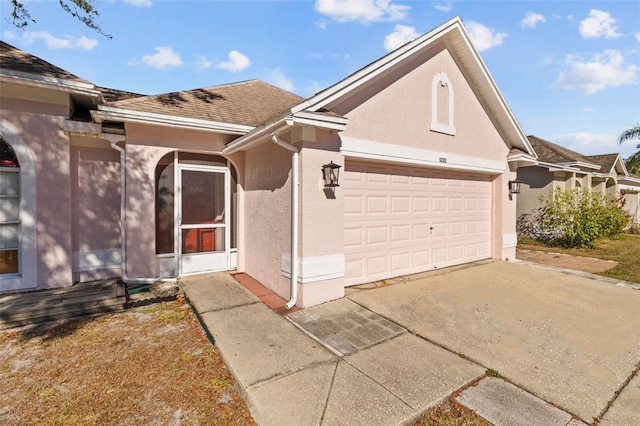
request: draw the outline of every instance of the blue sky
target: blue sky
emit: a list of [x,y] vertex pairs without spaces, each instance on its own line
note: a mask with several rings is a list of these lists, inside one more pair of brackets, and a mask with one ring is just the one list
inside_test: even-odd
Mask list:
[[55,0],[23,0],[36,22],[22,31],[6,22],[11,9],[9,0],[0,0],[0,33],[2,40],[38,56],[98,85],[147,94],[171,92],[253,79],[260,79],[306,97],[336,82],[389,52],[394,48],[428,31],[455,16],[460,16],[493,77],[526,134],[533,134],[586,154],[618,152],[625,158],[635,151],[635,143],[617,145],[616,138],[623,130],[640,122],[640,1],[434,1],[369,0],[225,1],[191,0],[106,0],[97,2],[101,29],[113,36],[112,41],[87,28],[64,13]]

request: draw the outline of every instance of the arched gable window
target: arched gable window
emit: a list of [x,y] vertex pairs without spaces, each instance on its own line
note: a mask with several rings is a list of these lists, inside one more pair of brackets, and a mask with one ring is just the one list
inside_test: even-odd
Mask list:
[[454,118],[454,92],[450,80],[445,72],[440,72],[433,77],[432,84],[432,118],[430,126],[430,130],[437,132],[451,135],[455,135]]

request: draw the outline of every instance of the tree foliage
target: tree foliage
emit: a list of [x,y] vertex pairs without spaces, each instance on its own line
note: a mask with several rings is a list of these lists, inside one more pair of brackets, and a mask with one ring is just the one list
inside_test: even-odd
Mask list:
[[[629,157],[625,160],[625,164],[629,172],[632,173],[640,174],[640,144],[636,145],[637,152]],[[618,140],[619,144],[621,144],[627,141],[632,140],[640,139],[640,124],[636,124],[635,126],[625,130],[620,136]]]
[[570,247],[593,247],[596,240],[620,234],[630,224],[630,214],[624,210],[624,199],[591,192],[585,189],[576,189],[568,191],[561,188],[556,188],[547,195],[539,198],[543,206],[530,215],[525,215],[518,219],[518,233],[520,237],[534,239],[553,246]]
[[[60,7],[67,13],[78,20],[89,28],[110,39],[113,37],[104,32],[101,27],[96,21],[99,15],[98,11],[94,6],[95,0],[58,0]],[[12,7],[11,18],[10,23],[16,27],[23,29],[36,22],[23,2],[19,0],[10,0]]]

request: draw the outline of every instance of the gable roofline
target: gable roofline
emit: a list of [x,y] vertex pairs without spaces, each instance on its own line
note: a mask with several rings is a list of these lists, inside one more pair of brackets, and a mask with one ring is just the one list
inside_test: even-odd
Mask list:
[[537,158],[536,154],[488,70],[486,65],[473,45],[460,17],[455,17],[448,21],[359,70],[339,82],[292,108],[293,113],[303,110],[317,111],[321,109],[331,109],[331,105],[347,96],[355,90],[377,78],[392,71],[401,66],[416,55],[443,41],[449,50],[453,52],[457,63],[466,76],[477,88],[481,101],[488,108],[491,118],[496,120],[495,124],[498,129],[513,147],[519,148],[531,156]]
[[[621,157],[619,153],[612,153],[608,154],[590,155],[585,158],[601,162],[601,168],[605,167],[604,161],[607,161],[607,158],[614,158],[612,162],[611,160],[609,170],[602,170],[602,173],[610,175],[620,175],[629,176],[629,173],[624,162]],[[622,173],[617,173],[618,167],[622,170]]]
[[[225,149],[228,153],[246,149],[258,143],[255,139],[259,139],[271,133],[270,129],[279,129],[287,116],[294,117],[304,112],[319,112],[329,109],[331,104],[348,95],[357,89],[386,73],[391,72],[418,54],[440,42],[444,41],[447,47],[459,56],[464,52],[468,58],[464,61],[458,58],[457,62],[461,69],[472,68],[466,75],[476,86],[481,85],[479,89],[481,102],[487,107],[498,130],[512,146],[520,149],[533,158],[538,158],[536,154],[485,65],[472,43],[459,17],[455,17],[423,35],[393,51],[335,84],[287,110],[258,127],[246,135],[229,143]],[[345,127],[348,120],[342,118]]]

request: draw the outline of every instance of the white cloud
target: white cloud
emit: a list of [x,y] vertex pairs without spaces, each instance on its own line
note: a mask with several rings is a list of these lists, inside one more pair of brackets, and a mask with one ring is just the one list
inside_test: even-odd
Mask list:
[[316,0],[315,5],[316,11],[322,14],[330,17],[336,21],[341,23],[355,21],[364,24],[383,21],[397,21],[406,18],[410,6],[396,4],[388,0]]
[[601,54],[595,54],[589,60],[585,60],[579,55],[567,55],[565,59],[565,63],[570,66],[570,69],[560,74],[552,86],[555,89],[563,91],[581,91],[587,94],[592,94],[602,90],[627,84],[632,84],[636,83],[638,74],[638,66],[632,64],[628,65],[624,65],[624,58],[622,54],[619,50],[606,50]]
[[304,95],[309,97],[314,95],[323,90],[325,88],[318,83],[318,82],[311,80],[307,80],[306,85],[304,91]]
[[502,44],[507,35],[506,33],[498,33],[493,29],[489,28],[482,24],[470,20],[465,26],[473,43],[478,50],[479,51],[485,51]]
[[451,1],[446,1],[448,2],[438,3],[434,3],[433,6],[436,10],[438,10],[442,12],[448,12],[452,10],[453,9],[453,5]]
[[536,27],[538,23],[542,23],[546,22],[546,18],[542,15],[534,12],[527,12],[521,23],[522,28],[534,28]]
[[638,42],[640,42],[640,32],[636,32],[638,33],[635,33],[635,37]]
[[152,5],[152,1],[150,0],[124,0],[124,3],[127,3],[135,7],[151,7]]
[[553,135],[549,138],[554,141],[565,147],[585,155],[592,155],[616,152],[619,152],[620,147],[617,142],[617,135],[602,133],[576,132],[576,133]]
[[389,34],[385,37],[384,46],[388,52],[394,50],[410,41],[415,39],[420,36],[413,27],[402,25],[396,25],[393,32]]
[[214,66],[219,69],[224,69],[228,70],[232,72],[239,72],[244,70],[250,66],[251,62],[249,58],[243,54],[233,49],[228,55],[229,60],[225,62],[220,62]]
[[328,25],[326,20],[325,19],[321,19],[317,21],[316,20],[315,26],[320,29],[322,30],[326,30]]
[[155,48],[155,54],[151,55],[145,55],[142,59],[145,64],[150,67],[159,69],[163,69],[169,66],[181,66],[183,63],[179,54],[174,52],[172,48],[165,46],[160,46]]
[[198,57],[195,63],[196,68],[201,69],[207,69],[213,66],[213,62],[209,60],[204,56],[202,55],[198,55]]
[[591,113],[595,111],[593,108],[589,107],[585,107],[581,110],[584,112]]
[[20,41],[26,45],[31,45],[37,41],[43,41],[49,49],[65,49],[92,50],[98,45],[98,41],[96,39],[92,39],[82,36],[78,38],[70,36],[65,36],[62,38],[54,36],[46,31],[33,32],[29,31],[25,31],[18,34],[12,31],[5,31],[3,35],[5,39]]
[[284,73],[278,68],[273,69],[267,69],[268,75],[266,79],[269,83],[288,91],[293,92],[295,88],[293,82],[290,78],[286,77]]
[[581,35],[585,38],[598,38],[603,37],[607,39],[620,37],[622,34],[617,32],[618,27],[614,25],[618,21],[610,16],[612,15],[608,12],[592,9],[589,14],[589,18],[584,19],[580,24],[579,30]]

